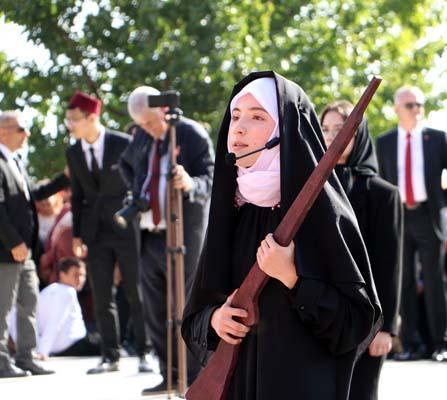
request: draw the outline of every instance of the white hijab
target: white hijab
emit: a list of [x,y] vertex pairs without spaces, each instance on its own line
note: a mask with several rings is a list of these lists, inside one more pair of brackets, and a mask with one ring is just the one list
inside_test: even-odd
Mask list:
[[[254,164],[250,168],[238,167],[237,174],[238,175],[237,182],[236,196],[238,204],[240,205],[246,202],[254,204],[261,207],[273,207],[279,204],[281,199],[280,184],[280,145],[271,148],[263,150]],[[279,137],[278,114],[278,104],[276,92],[276,86],[273,78],[260,78],[251,82],[242,89],[232,100],[230,104],[230,108],[231,114],[241,98],[250,93],[268,113],[275,122],[275,126],[268,140]],[[227,147],[231,151],[228,137]]]

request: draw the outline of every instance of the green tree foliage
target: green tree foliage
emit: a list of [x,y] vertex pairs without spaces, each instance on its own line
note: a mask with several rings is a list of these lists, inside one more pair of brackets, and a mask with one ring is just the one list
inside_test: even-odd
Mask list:
[[[436,28],[445,19],[444,1],[368,0],[322,1],[281,0],[273,1],[251,0],[141,0],[89,0],[34,0],[21,5],[15,0],[0,0],[0,9],[7,19],[23,26],[32,42],[45,45],[51,56],[43,69],[35,63],[24,65],[8,65],[0,55],[1,93],[0,108],[28,105],[39,111],[31,141],[30,161],[36,176],[41,177],[50,174],[63,166],[63,148],[69,140],[62,123],[67,101],[76,88],[94,94],[104,101],[103,121],[110,127],[124,130],[129,121],[126,109],[127,96],[136,86],[147,84],[163,90],[173,88],[182,92],[182,107],[186,115],[209,124],[215,134],[233,83],[252,70],[273,69],[300,84],[310,96],[318,112],[328,102],[340,97],[356,101],[372,74],[382,74],[384,81],[367,114],[373,136],[392,125],[390,108],[394,90],[402,84],[414,84],[429,92],[431,88],[424,79],[435,58],[443,52],[445,42],[430,39],[430,29]],[[58,134],[40,134],[45,115],[50,111],[58,116]],[[437,107],[441,98],[430,99],[428,109]]]

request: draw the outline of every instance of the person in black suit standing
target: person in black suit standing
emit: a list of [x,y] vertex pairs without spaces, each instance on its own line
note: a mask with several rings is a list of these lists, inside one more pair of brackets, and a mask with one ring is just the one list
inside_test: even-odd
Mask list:
[[128,189],[120,176],[118,160],[131,139],[123,133],[106,130],[100,123],[101,102],[85,93],[77,92],[70,101],[66,116],[67,127],[77,142],[66,150],[66,157],[71,176],[72,194],[73,232],[73,250],[75,255],[80,257],[86,254],[89,281],[92,289],[96,318],[102,341],[102,358],[98,366],[89,370],[88,374],[94,374],[119,370],[120,344],[118,318],[113,288],[113,273],[116,263],[119,266],[130,309],[133,326],[136,350],[139,357],[139,372],[152,372],[147,354],[148,344],[143,320],[141,294],[138,281],[138,244],[136,234],[136,225],[130,225],[125,231],[114,224],[113,214],[122,207],[122,202]]
[[395,355],[396,360],[411,360],[423,357],[426,352],[421,344],[417,330],[418,320],[418,310],[415,271],[415,254],[419,255],[424,281],[426,310],[430,335],[434,346],[432,356],[434,360],[440,361],[447,360],[446,331],[447,324],[446,297],[444,285],[444,241],[446,237],[443,214],[446,210],[446,203],[441,186],[441,176],[443,169],[447,168],[447,137],[445,132],[429,128],[424,125],[424,96],[421,90],[415,87],[402,87],[395,92],[394,107],[399,120],[398,127],[391,130],[377,139],[377,149],[380,173],[383,178],[398,187],[404,207],[404,242],[401,315],[402,319],[401,336],[404,351]]
[[[24,123],[20,113],[15,111],[5,111],[0,116],[0,378],[50,374],[54,372],[43,368],[32,359],[32,351],[36,346],[36,311],[39,282],[34,261],[32,257],[38,246],[38,222],[35,201],[44,199],[68,186],[69,182],[68,177],[61,173],[46,185],[36,185],[29,179],[16,153],[25,143],[30,133]],[[7,345],[8,338],[7,317],[13,306],[17,305],[17,335],[15,365],[13,365],[9,356]]]
[[[150,87],[144,86],[136,89],[130,95],[128,105],[130,115],[138,126],[131,143],[122,156],[121,165],[123,174],[131,184],[134,198],[145,198],[151,209],[142,214],[140,223],[142,244],[141,253],[141,278],[145,309],[145,316],[155,350],[159,358],[161,373],[164,379],[160,385],[143,390],[143,395],[150,395],[166,389],[167,360],[166,335],[166,225],[165,211],[167,178],[169,166],[167,124],[165,117],[166,108],[149,108],[148,95],[158,95],[159,91]],[[177,170],[173,171],[174,187],[183,190],[183,202],[184,234],[186,250],[185,261],[185,292],[187,296],[193,282],[205,232],[214,165],[214,153],[212,144],[208,134],[202,126],[190,119],[182,117],[176,126],[177,158]],[[194,380],[201,366],[188,353],[188,384]],[[174,352],[173,369],[173,381],[177,381],[176,352]],[[175,340],[172,348],[176,349]]]
[[[403,212],[398,189],[378,176],[378,164],[374,148],[369,133],[367,121],[363,120],[355,135],[341,156],[335,171],[346,193],[356,215],[369,256],[373,276],[384,317],[383,325],[367,349],[356,362],[351,383],[349,400],[377,400],[380,374],[385,359],[392,346],[392,337],[397,335],[397,319],[399,311],[401,284],[403,224]],[[325,143],[329,147],[352,111],[354,105],[344,100],[327,105],[321,114],[321,125]]]

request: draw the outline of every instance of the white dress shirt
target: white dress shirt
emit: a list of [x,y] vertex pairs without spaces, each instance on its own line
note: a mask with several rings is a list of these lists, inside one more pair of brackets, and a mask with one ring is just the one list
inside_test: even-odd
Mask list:
[[[425,182],[425,175],[423,147],[423,133],[422,135],[423,126],[418,124],[411,132],[411,141],[412,181],[414,198],[415,202],[423,202],[427,200],[427,194]],[[405,160],[407,144],[407,131],[399,125],[398,128],[398,157],[397,161],[398,165],[398,187],[403,204],[406,202],[405,169]]]
[[4,145],[0,142],[0,150],[3,154],[7,160],[8,165],[10,168],[19,185],[24,193],[28,201],[31,199],[29,190],[24,174],[20,170],[15,159],[14,158],[14,154]]
[[99,169],[102,169],[103,165],[104,148],[105,138],[105,128],[101,124],[99,132],[99,135],[95,142],[91,143],[87,142],[85,139],[81,139],[81,145],[83,150],[87,165],[90,171],[92,168],[92,161],[90,149],[92,147]]
[[37,350],[39,354],[47,355],[64,351],[76,342],[85,337],[87,332],[78,300],[76,290],[71,286],[60,283],[53,283],[45,288],[40,292],[37,309],[37,321],[38,331]]
[[[151,231],[155,229],[166,229],[166,217],[165,219],[167,179],[169,164],[169,150],[160,158],[160,169],[159,192],[159,199],[161,214],[161,221],[156,227],[153,222],[152,210],[149,210],[141,214],[140,225],[140,229],[147,229]],[[148,173],[142,187],[141,196],[144,197],[149,201],[149,195],[147,192],[152,172],[152,163],[156,148],[154,140],[150,154],[148,164]],[[160,139],[164,141],[164,138]]]

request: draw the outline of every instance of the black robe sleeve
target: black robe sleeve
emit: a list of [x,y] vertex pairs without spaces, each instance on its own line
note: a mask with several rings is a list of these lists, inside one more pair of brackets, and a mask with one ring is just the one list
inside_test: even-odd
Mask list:
[[190,350],[203,366],[204,366],[211,352],[215,351],[220,340],[220,339],[211,327],[211,317],[213,313],[220,305],[215,305],[206,307],[201,311],[194,314],[185,319],[182,325],[182,334]]
[[401,280],[402,234],[403,212],[398,189],[390,186],[388,191],[381,190],[382,198],[377,200],[374,224],[375,229],[374,233],[375,237],[365,239],[369,243],[368,248],[370,256],[373,275],[378,295],[382,305],[384,320],[382,331],[388,332],[393,335],[397,335],[397,318],[399,309],[401,286]]
[[332,354],[337,355],[345,354],[359,346],[370,333],[374,324],[374,309],[362,284],[340,284],[336,287],[319,280],[301,277],[294,288],[290,292],[291,303],[302,322],[310,328],[314,336],[320,339],[325,343]]

